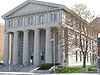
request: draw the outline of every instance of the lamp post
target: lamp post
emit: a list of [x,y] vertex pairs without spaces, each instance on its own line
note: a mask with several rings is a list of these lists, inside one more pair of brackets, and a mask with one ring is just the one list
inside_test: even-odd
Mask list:
[[97,72],[100,73],[100,38],[98,38],[98,50],[97,61]]

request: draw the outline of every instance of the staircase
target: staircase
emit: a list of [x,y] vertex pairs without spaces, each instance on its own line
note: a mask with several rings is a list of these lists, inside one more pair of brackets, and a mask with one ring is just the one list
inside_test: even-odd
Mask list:
[[16,65],[17,66],[8,65],[10,66],[6,66],[0,67],[0,72],[28,72],[33,69],[34,69],[34,66],[30,65],[30,66]]

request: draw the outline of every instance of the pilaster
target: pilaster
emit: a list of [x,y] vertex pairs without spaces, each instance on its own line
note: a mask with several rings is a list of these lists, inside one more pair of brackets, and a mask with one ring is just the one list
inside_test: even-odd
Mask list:
[[9,33],[7,33],[9,32],[5,33],[5,37],[4,44],[4,58],[3,59],[4,65],[8,65],[9,63]]

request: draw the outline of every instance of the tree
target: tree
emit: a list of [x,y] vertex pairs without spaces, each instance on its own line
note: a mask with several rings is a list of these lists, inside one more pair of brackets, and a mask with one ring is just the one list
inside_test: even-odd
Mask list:
[[[76,47],[80,48],[81,51],[83,55],[83,68],[87,67],[86,66],[86,60],[87,52],[89,51],[88,48],[90,31],[91,29],[93,33],[95,30],[93,28],[88,22],[91,22],[93,20],[94,16],[92,15],[91,15],[90,11],[88,11],[87,7],[83,4],[78,4],[80,5],[75,5],[73,9],[72,9],[73,11],[70,10],[70,11],[64,13],[67,15],[63,16],[63,17],[62,21],[59,25],[56,30],[54,29],[53,28],[54,32],[53,34],[58,36],[54,38],[56,39],[58,38],[61,50],[65,53],[64,54],[65,59],[63,60],[68,60],[68,52],[70,52],[69,48],[74,47],[78,48]],[[77,38],[73,37],[73,34],[77,35],[76,34],[77,33],[79,37],[79,39],[78,37],[79,42],[76,42]],[[68,65],[68,61],[67,64],[65,65]],[[83,36],[84,34],[84,38]],[[73,53],[75,53],[74,51]],[[70,32],[71,31],[73,32]],[[75,30],[75,33],[74,32]],[[70,47],[69,46],[70,44]]]
[[97,17],[93,15],[90,11],[85,4],[75,4],[72,8],[73,11],[82,18],[86,21],[90,23],[91,22]]
[[[88,50],[88,49],[89,37],[88,39],[89,35],[89,30],[92,30],[90,29],[91,27],[89,23],[93,21],[92,20],[96,17],[95,16],[91,14],[90,10],[87,9],[86,5],[82,4],[77,4],[75,5],[74,6],[72,9],[78,16],[81,16],[79,17],[80,21],[78,23],[80,27],[80,46],[79,46],[83,55],[83,68],[87,67],[86,66],[86,58]],[[86,35],[85,36],[85,40],[82,40],[82,34]],[[85,43],[85,45],[83,45],[82,41],[86,42]],[[83,27],[87,25],[86,29]],[[81,20],[82,18],[83,20],[84,21]]]

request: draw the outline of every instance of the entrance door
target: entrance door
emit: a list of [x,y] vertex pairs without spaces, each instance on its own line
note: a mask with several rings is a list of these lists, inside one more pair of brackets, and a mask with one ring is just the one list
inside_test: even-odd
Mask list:
[[42,50],[40,53],[40,64],[44,64],[45,62],[45,50]]
[[40,46],[39,44],[40,48],[40,52],[39,55],[40,56],[39,61],[40,59],[40,64],[44,64],[45,62],[45,43],[46,31],[43,29],[41,29],[40,32]]

